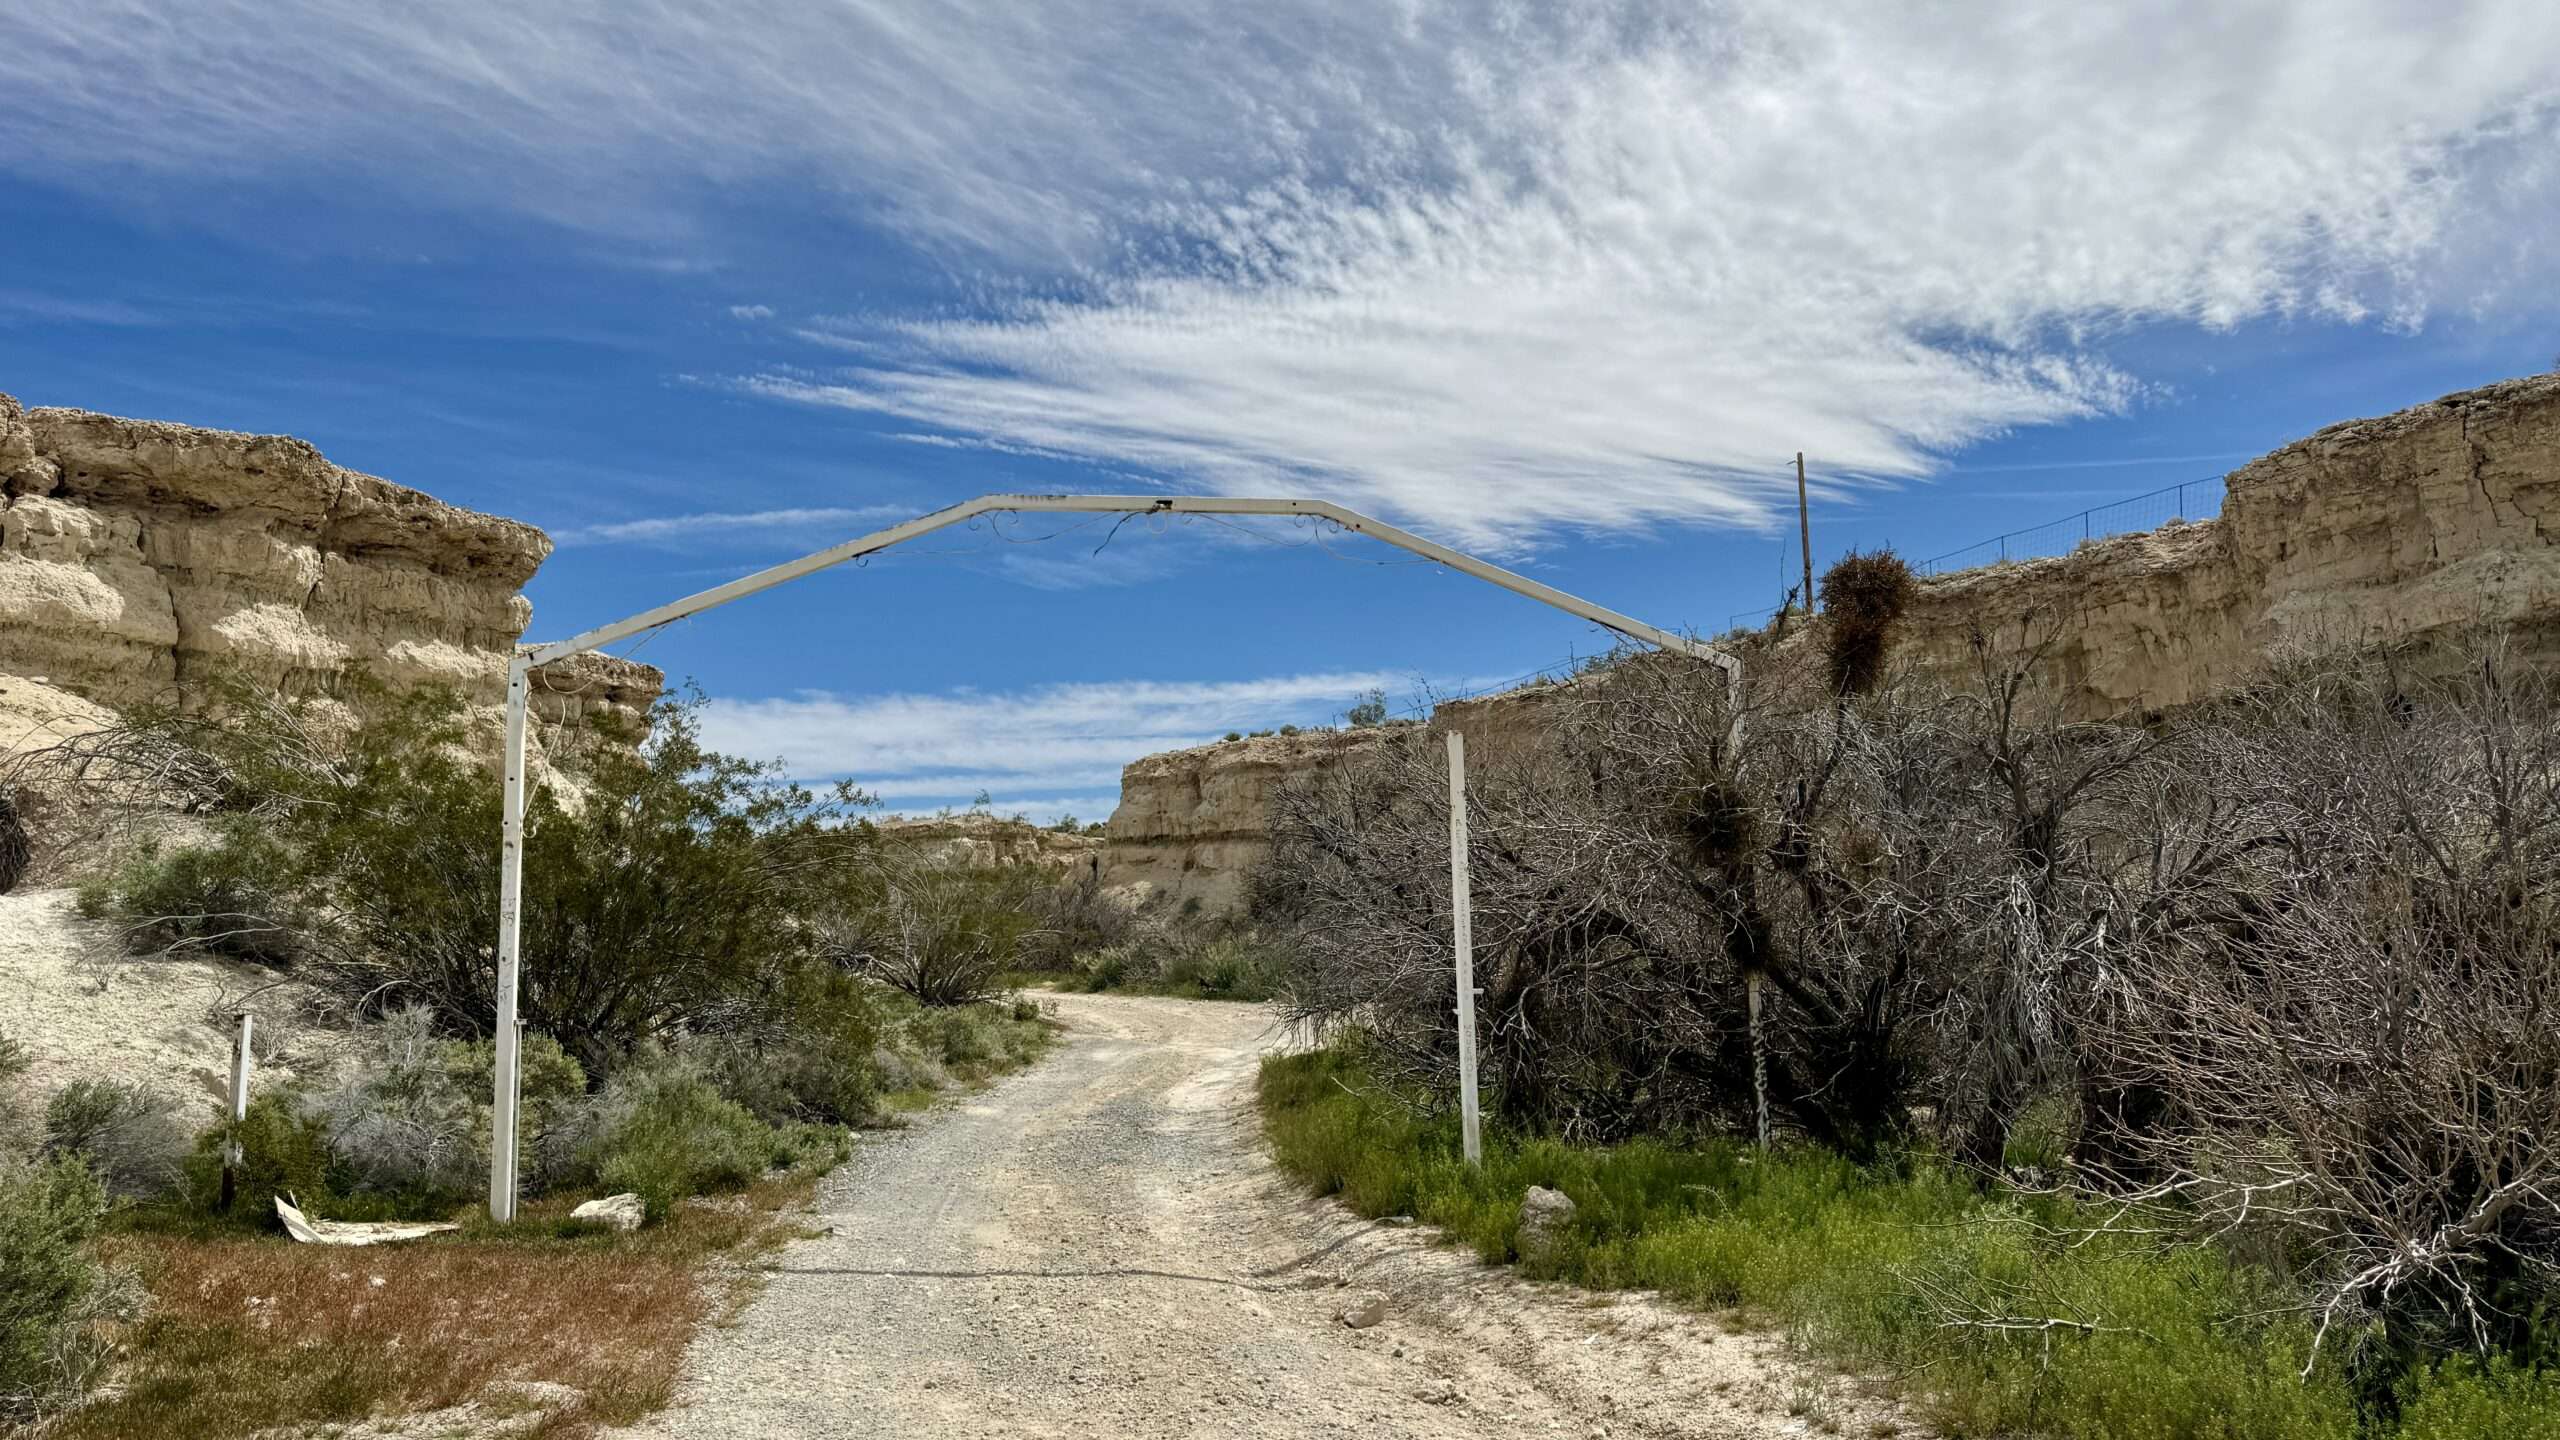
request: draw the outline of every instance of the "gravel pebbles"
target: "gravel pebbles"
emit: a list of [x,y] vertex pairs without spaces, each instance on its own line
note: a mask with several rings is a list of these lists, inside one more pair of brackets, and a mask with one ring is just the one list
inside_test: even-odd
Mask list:
[[[1913,1427],[1850,1382],[1804,1372],[1772,1341],[1634,1296],[1604,1297],[1527,1284],[1433,1243],[1427,1228],[1363,1222],[1293,1191],[1264,1159],[1250,1102],[1255,1062],[1281,1039],[1263,1008],[1138,997],[1065,995],[1053,1001],[1072,1033],[1050,1060],[936,1111],[907,1132],[871,1140],[822,1189],[814,1222],[831,1233],[795,1244],[771,1262],[763,1290],[737,1321],[696,1341],[676,1406],[629,1436],[719,1440],[777,1437],[1310,1437],[1911,1435]],[[1353,1330],[1341,1316],[1382,1296],[1379,1322]]]

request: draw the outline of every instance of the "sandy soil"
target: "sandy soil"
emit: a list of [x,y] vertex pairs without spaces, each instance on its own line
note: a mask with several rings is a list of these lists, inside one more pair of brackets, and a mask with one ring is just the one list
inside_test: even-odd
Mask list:
[[23,1084],[35,1098],[78,1076],[140,1081],[169,1098],[190,1119],[212,1124],[228,1084],[231,1032],[227,1018],[241,997],[265,989],[250,1004],[261,1017],[255,1049],[264,1074],[271,1078],[295,1064],[317,1064],[326,1036],[296,1022],[304,992],[264,969],[205,960],[119,957],[104,926],[79,918],[69,889],[40,889],[0,895],[0,1029],[26,1046],[34,1063]]
[[[861,1153],[823,1189],[815,1222],[830,1233],[787,1249],[740,1320],[696,1342],[677,1406],[633,1437],[1413,1436],[1743,1437],[1914,1434],[1916,1427],[1848,1381],[1799,1368],[1776,1341],[1647,1300],[1530,1285],[1433,1243],[1414,1227],[1364,1222],[1292,1191],[1264,1158],[1249,1101],[1256,1060],[1279,1040],[1258,1007],[1111,996],[1056,997],[1073,1036],[1056,1057]],[[1353,1330],[1340,1314],[1369,1291],[1388,1297],[1384,1323]]]

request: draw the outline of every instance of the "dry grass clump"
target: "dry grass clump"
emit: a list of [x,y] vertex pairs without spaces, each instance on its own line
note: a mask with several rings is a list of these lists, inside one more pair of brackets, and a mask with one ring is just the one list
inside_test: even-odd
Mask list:
[[286,1427],[312,1427],[439,1410],[480,1399],[495,1406],[526,1403],[491,1387],[534,1380],[567,1387],[578,1396],[525,1433],[563,1440],[634,1422],[669,1401],[690,1334],[719,1301],[721,1285],[704,1273],[713,1257],[780,1244],[794,1229],[779,1213],[807,1197],[812,1178],[760,1181],[739,1202],[689,1206],[671,1223],[622,1237],[566,1220],[567,1200],[535,1206],[511,1229],[479,1227],[456,1238],[356,1251],[225,1234],[120,1236],[107,1247],[113,1260],[140,1269],[154,1297],[148,1315],[123,1338],[127,1358],[113,1395],[65,1417],[47,1435],[70,1440],[226,1440]]

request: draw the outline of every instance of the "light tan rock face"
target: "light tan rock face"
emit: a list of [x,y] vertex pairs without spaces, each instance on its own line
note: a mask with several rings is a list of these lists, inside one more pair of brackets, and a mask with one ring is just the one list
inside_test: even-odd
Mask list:
[[[331,464],[309,443],[59,409],[28,409],[0,394],[0,672],[38,678],[106,706],[191,698],[210,675],[232,670],[284,688],[323,681],[356,664],[394,686],[447,683],[484,705],[502,698],[506,657],[531,616],[522,588],[552,547],[535,526],[450,506],[420,492]],[[644,709],[662,682],[654,668],[604,657],[582,657],[545,670],[535,696],[546,721],[573,720],[601,705]]]
[[2271,647],[2293,642],[2323,647],[2382,643],[2481,622],[2520,624],[2545,644],[2560,623],[2560,374],[2492,384],[2381,418],[2336,424],[2229,474],[2221,519],[2097,541],[2069,556],[1962,572],[1925,583],[1901,648],[1914,662],[1954,672],[1968,664],[1976,626],[2007,645],[2050,638],[2049,658],[2081,717],[2175,708],[2227,688],[2259,669]]
[[1240,907],[1248,873],[1268,850],[1267,807],[1270,794],[1288,778],[1331,763],[1385,734],[1383,730],[1365,729],[1251,738],[1144,757],[1124,768],[1121,801],[1105,828],[1103,859],[1104,883],[1141,898],[1163,896],[1179,901],[1199,900],[1204,908],[1225,911]]
[[1098,837],[1041,828],[1022,821],[975,813],[938,817],[893,818],[879,822],[878,828],[890,841],[907,846],[934,862],[987,867],[1027,865],[1054,871],[1066,878],[1081,877],[1102,853],[1104,842]]
[[[2512,624],[2539,647],[2560,642],[2560,374],[2483,386],[2385,417],[2334,425],[2229,474],[2222,519],[2097,540],[2066,557],[1987,567],[1927,580],[1896,644],[1901,658],[1955,681],[1971,671],[1977,630],[1997,645],[2047,644],[2047,666],[2075,714],[2088,718],[2171,709],[2234,686],[2259,669],[2272,647],[2294,642],[2326,647],[2405,639],[2485,621]],[[1373,742],[1377,732],[1349,731],[1230,743],[1147,757],[1125,768],[1121,803],[1107,826],[1106,882],[1197,897],[1209,908],[1231,908],[1241,900],[1246,872],[1268,852],[1267,803],[1277,785]],[[1562,687],[1546,686],[1439,707],[1431,725],[1466,733],[1472,762],[1492,764],[1531,748],[1550,720]]]

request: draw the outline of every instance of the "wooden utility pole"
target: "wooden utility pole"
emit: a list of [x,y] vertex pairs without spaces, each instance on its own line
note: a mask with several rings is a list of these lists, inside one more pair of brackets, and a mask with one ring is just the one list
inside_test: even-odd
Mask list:
[[1802,547],[1804,586],[1802,594],[1804,610],[1809,618],[1814,612],[1815,598],[1809,528],[1809,510],[1803,452],[1796,452],[1796,476],[1798,484],[1800,535]]

